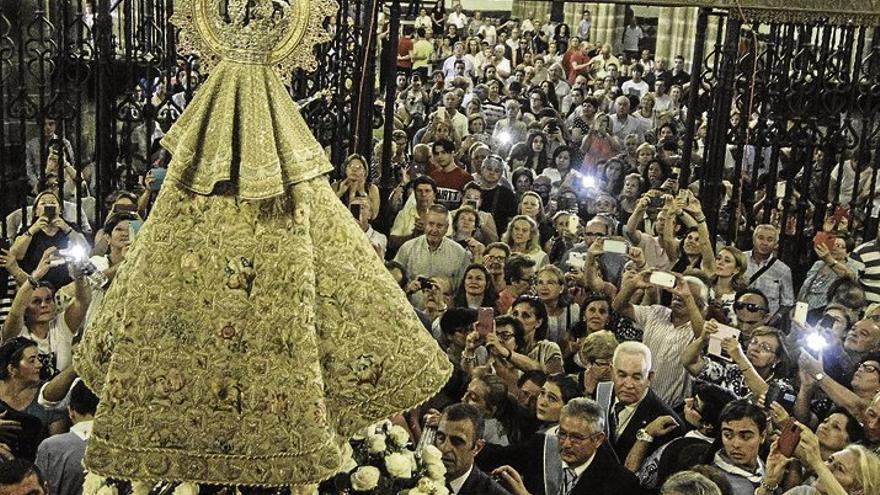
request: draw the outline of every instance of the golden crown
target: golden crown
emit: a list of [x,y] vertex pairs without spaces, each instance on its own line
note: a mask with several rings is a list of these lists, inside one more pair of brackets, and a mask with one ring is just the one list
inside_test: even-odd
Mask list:
[[184,55],[194,53],[199,55],[206,71],[220,60],[275,66],[284,81],[293,69],[315,70],[317,64],[312,52],[313,45],[331,40],[330,35],[322,27],[323,20],[336,12],[338,7],[335,0],[177,0],[171,21],[181,29],[179,52]]

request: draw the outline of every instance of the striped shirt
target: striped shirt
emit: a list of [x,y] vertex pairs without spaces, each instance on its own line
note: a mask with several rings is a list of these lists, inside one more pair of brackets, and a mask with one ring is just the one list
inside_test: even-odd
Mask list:
[[655,376],[650,386],[658,396],[673,409],[681,405],[690,392],[691,378],[689,374],[680,362],[680,356],[694,337],[691,321],[676,327],[672,322],[672,309],[658,305],[645,306],[639,305],[633,305],[635,323],[644,329],[643,343],[649,347],[652,353],[652,370]]
[[879,248],[875,239],[859,246],[852,252],[850,256],[857,264],[856,270],[859,275],[859,279],[866,293],[866,297],[869,302],[874,303],[880,302],[880,246]]

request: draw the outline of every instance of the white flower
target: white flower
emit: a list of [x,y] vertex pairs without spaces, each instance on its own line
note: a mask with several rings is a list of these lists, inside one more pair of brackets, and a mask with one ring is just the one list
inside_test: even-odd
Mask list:
[[407,495],[432,495],[430,494],[432,493],[423,491],[417,488],[412,488],[414,489],[410,489],[407,493]]
[[426,464],[442,464],[442,453],[435,445],[429,445],[422,449],[421,454],[422,458]]
[[441,463],[426,463],[425,469],[426,473],[431,480],[438,481],[442,482],[445,478],[446,470],[445,466]]
[[367,437],[366,443],[368,452],[372,454],[376,454],[384,452],[387,448],[385,435],[381,434],[374,434]]
[[433,495],[449,495],[449,491],[444,484],[437,484],[435,489],[433,493]]
[[173,491],[173,495],[198,495],[199,491],[199,486],[193,483],[188,482],[184,482],[177,486]]
[[420,478],[416,488],[418,490],[430,493],[434,491],[436,484],[432,480],[428,478],[424,477]]
[[343,459],[342,468],[341,466],[340,472],[348,473],[358,467],[357,463],[353,457],[353,449],[349,443],[344,443],[342,446],[342,454],[341,458]]
[[409,434],[406,429],[398,425],[393,425],[390,429],[388,436],[390,437],[393,444],[398,447],[403,447],[409,442],[410,438]]
[[413,466],[409,459],[405,454],[399,453],[393,453],[385,457],[385,465],[388,472],[391,476],[398,478],[411,478]]
[[152,489],[153,485],[152,483],[141,481],[134,481],[132,484],[131,495],[149,495]]
[[115,486],[111,485],[104,485],[99,488],[96,495],[118,495],[118,490]]
[[86,473],[83,484],[83,495],[96,495],[101,486],[103,485],[106,480],[105,478],[90,472]]
[[351,486],[356,491],[366,491],[371,490],[377,486],[381,474],[378,468],[371,466],[362,466],[350,476]]

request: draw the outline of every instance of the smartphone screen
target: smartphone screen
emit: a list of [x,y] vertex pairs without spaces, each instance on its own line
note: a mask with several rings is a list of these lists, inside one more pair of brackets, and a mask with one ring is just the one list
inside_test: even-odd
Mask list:
[[626,242],[619,240],[607,239],[603,241],[603,251],[608,253],[627,254],[627,246]]
[[480,335],[484,336],[490,333],[494,330],[494,309],[487,307],[480,307],[478,310],[478,317],[476,329]]

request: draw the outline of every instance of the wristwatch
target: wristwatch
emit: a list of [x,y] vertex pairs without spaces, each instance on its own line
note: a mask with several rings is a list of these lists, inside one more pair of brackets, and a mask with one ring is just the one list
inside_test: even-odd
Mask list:
[[36,278],[32,276],[28,276],[26,281],[30,284],[31,288],[35,290],[39,287],[39,282]]
[[818,382],[825,378],[825,374],[821,372],[820,372],[813,375],[814,379]]
[[636,440],[641,441],[648,443],[652,443],[654,441],[654,437],[652,435],[648,434],[646,430],[643,428],[636,431]]

